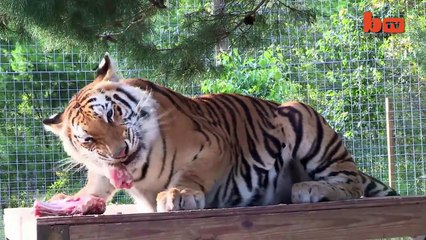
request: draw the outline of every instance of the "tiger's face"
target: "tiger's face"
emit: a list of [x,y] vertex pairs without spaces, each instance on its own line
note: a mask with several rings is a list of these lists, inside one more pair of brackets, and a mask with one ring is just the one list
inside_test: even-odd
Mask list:
[[144,154],[152,143],[158,136],[158,124],[156,116],[156,103],[149,93],[141,89],[118,82],[119,77],[110,72],[114,69],[107,55],[99,67],[97,79],[79,91],[70,101],[64,112],[54,115],[43,121],[44,127],[61,138],[65,151],[76,161],[85,165],[89,168],[94,169],[100,173],[104,174],[107,167],[122,164],[126,166],[130,164],[136,167],[142,166],[144,159]]

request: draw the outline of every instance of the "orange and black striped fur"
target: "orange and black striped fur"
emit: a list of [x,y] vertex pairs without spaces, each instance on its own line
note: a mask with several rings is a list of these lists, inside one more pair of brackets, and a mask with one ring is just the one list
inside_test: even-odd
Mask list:
[[73,160],[85,165],[88,171],[88,183],[76,195],[91,194],[109,199],[116,191],[107,176],[107,167],[124,166],[133,179],[133,187],[126,190],[142,208],[146,212],[277,204],[282,203],[304,203],[350,199],[362,197],[398,195],[395,191],[379,181],[359,171],[352,157],[335,131],[329,126],[324,118],[308,105],[298,102],[280,104],[256,98],[234,94],[214,94],[190,98],[148,81],[140,79],[120,79],[107,53],[99,66],[96,79],[76,94],[63,112],[43,121],[46,128],[60,137],[66,151]]

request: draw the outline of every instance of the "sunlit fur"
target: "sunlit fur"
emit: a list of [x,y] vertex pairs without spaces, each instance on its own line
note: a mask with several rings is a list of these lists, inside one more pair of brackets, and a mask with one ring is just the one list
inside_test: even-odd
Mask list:
[[[359,172],[350,154],[337,134],[317,112],[308,105],[298,102],[279,104],[255,98],[233,94],[214,94],[190,98],[143,79],[120,79],[108,55],[106,55],[98,70],[96,79],[77,93],[70,101],[64,112],[44,120],[45,127],[60,137],[66,151],[74,161],[81,163],[88,169],[88,183],[76,195],[91,194],[110,199],[116,191],[108,178],[107,167],[119,164],[124,165],[133,178],[133,187],[127,191],[145,212],[203,208],[210,208],[309,202],[350,199],[362,197],[397,195],[395,191],[378,180]],[[122,149],[126,149],[126,157],[121,157]]]

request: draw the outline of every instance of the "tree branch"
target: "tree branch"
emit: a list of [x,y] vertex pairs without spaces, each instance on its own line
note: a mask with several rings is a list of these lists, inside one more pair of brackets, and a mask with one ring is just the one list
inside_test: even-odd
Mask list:
[[[104,40],[108,41],[115,42],[114,36],[122,35],[123,34],[134,25],[143,21],[146,20],[147,15],[146,13],[150,12],[155,8],[159,8],[159,7],[153,4],[153,5],[148,7],[148,9],[143,9],[136,14],[135,13],[134,17],[128,19],[133,19],[125,28],[120,31],[116,32],[105,32],[101,34],[97,34],[96,36]],[[118,23],[122,23],[127,20],[122,20]],[[161,0],[157,1],[160,2],[164,3],[165,2]],[[148,1],[153,2],[151,1],[158,2],[154,0],[150,0]]]
[[241,20],[229,31],[224,32],[221,37],[220,35],[219,37],[219,41],[224,39],[231,35],[232,33],[245,23],[247,17],[252,16],[265,4],[269,2],[269,0],[262,0],[255,8],[247,13],[245,17]]

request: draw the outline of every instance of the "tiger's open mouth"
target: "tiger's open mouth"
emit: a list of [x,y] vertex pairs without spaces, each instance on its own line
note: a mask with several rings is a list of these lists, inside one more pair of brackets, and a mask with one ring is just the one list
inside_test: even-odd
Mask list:
[[136,159],[139,155],[139,151],[144,147],[143,143],[142,145],[139,145],[137,149],[131,154],[126,158],[126,160],[118,164],[115,164],[109,165],[108,170],[108,177],[110,180],[111,184],[117,189],[130,189],[133,185],[133,178],[126,168],[127,164],[128,165]]

